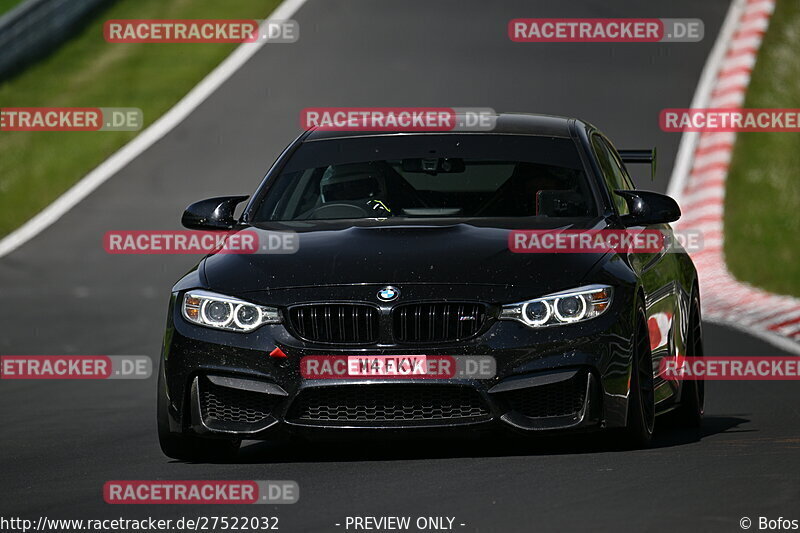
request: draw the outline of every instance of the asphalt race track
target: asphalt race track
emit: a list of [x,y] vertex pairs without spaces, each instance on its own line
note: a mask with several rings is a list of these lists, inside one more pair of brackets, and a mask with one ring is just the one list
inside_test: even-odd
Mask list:
[[[664,107],[689,107],[699,75],[728,7],[727,1],[618,2],[478,1],[309,0],[294,17],[302,28],[297,44],[267,44],[189,118],[46,231],[0,261],[0,353],[19,355],[96,354],[158,356],[170,286],[199,259],[191,256],[114,256],[104,252],[101,238],[107,230],[177,229],[184,206],[209,196],[252,192],[276,154],[299,132],[299,110],[311,106],[415,106],[490,107],[500,111],[528,111],[579,116],[601,127],[620,149],[658,146],[660,165],[654,184],[643,166],[636,185],[664,192],[680,136],[659,131],[658,112]],[[700,433],[661,427],[652,450],[625,452],[569,440],[528,444],[490,441],[354,442],[291,448],[255,443],[243,447],[240,464],[188,464],[169,460],[159,451],[155,427],[156,376],[147,381],[3,381],[0,385],[0,515],[51,518],[174,517],[208,515],[278,515],[282,531],[342,531],[346,515],[454,516],[457,531],[673,530],[737,531],[742,516],[800,517],[800,412],[796,382],[714,382],[707,386],[706,422]],[[516,44],[506,37],[507,20],[517,17],[692,17],[704,19],[706,37],[701,43],[647,44]],[[103,503],[102,484],[117,479],[286,479],[298,481],[302,495],[298,504],[278,506],[114,506]],[[706,355],[790,355],[754,338],[720,326],[706,325]]]

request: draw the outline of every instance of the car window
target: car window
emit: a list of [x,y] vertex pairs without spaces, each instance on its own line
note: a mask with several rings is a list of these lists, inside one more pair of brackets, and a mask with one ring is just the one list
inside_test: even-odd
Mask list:
[[597,215],[596,203],[574,141],[568,138],[522,136],[474,135],[432,135],[334,139],[304,143],[296,151],[262,201],[252,222],[403,217],[593,217]]
[[609,193],[618,213],[622,215],[629,213],[628,207],[626,201],[618,195],[614,194],[613,190],[622,189],[633,189],[634,187],[626,171],[615,150],[598,134],[592,135],[592,144],[596,154],[598,162],[601,168]]
[[622,178],[623,189],[630,190],[634,190],[635,186],[627,171],[625,166],[615,149],[608,144],[606,140],[604,143],[608,145],[614,159],[615,165],[617,167]]

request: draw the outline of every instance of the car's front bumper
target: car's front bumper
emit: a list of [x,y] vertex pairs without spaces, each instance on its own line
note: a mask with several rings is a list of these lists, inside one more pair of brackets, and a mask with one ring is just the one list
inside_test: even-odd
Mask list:
[[[176,306],[180,293],[174,294],[170,308],[163,353],[161,391],[166,398],[171,431],[265,440],[289,434],[308,435],[346,431],[391,432],[461,429],[476,431],[502,429],[533,433],[625,426],[631,355],[630,321],[624,311],[630,304],[625,295],[618,292],[613,311],[586,323],[534,331],[517,322],[497,321],[483,335],[456,345],[356,347],[315,346],[293,338],[282,325],[265,326],[249,334],[218,331],[190,324],[181,317]],[[300,358],[311,355],[403,355],[492,356],[496,362],[496,375],[487,379],[305,379],[300,372]],[[269,357],[269,353],[279,346],[287,358]],[[401,399],[387,407],[387,397]],[[365,403],[365,409],[354,408],[359,401]],[[341,411],[330,406],[342,402]]]

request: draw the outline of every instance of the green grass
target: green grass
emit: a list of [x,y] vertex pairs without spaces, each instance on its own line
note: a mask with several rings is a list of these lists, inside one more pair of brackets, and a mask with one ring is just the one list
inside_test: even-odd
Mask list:
[[0,15],[2,15],[14,8],[24,0],[0,0]]
[[[726,261],[730,270],[737,278],[776,293],[800,296],[800,133],[760,132],[738,134],[730,173],[727,181],[724,224]],[[759,54],[745,103],[746,108],[800,108],[800,4],[794,0],[779,0]]]
[[[181,0],[170,2],[159,0],[121,0],[98,15],[83,31],[46,58],[0,86],[0,107],[137,107],[143,110],[145,128],[170,108],[236,47],[231,44],[112,44],[105,42],[101,29],[106,19],[171,19],[238,18],[263,19],[274,9],[279,0],[226,0],[222,2],[203,0]],[[93,168],[135,136],[137,132],[8,132],[0,132],[0,236],[7,234],[45,207]]]

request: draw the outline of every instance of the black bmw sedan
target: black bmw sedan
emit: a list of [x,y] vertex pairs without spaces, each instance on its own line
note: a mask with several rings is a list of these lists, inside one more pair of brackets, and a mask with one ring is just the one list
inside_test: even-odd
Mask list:
[[594,249],[529,253],[530,235],[652,229],[671,236],[670,223],[681,215],[676,203],[664,195],[635,189],[624,163],[649,161],[646,151],[617,151],[601,132],[581,120],[540,115],[500,114],[490,132],[344,132],[313,130],[301,134],[279,157],[238,216],[234,216],[246,196],[212,198],[187,207],[182,224],[191,229],[251,233],[260,238],[289,235],[293,253],[212,253],[175,284],[170,300],[158,384],[158,431],[163,452],[172,458],[202,460],[234,454],[242,439],[314,438],[321,435],[353,435],[359,432],[510,431],[525,434],[599,430],[614,432],[626,446],[641,447],[650,443],[657,415],[668,412],[687,425],[699,425],[703,410],[703,382],[665,378],[662,363],[684,356],[702,356],[698,283],[692,260],[677,244],[670,250]]

